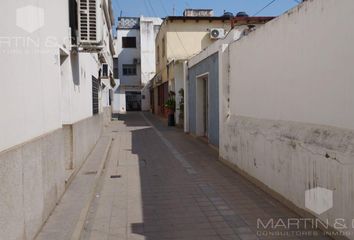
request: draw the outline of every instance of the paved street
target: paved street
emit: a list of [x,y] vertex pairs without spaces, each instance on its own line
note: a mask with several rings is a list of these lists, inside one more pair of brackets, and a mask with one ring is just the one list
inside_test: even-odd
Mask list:
[[[276,236],[266,236],[265,231],[263,235],[257,234],[257,222],[258,217],[265,223],[272,218],[285,220],[299,217],[270,196],[218,161],[218,154],[204,142],[184,134],[182,130],[175,128],[168,128],[164,122],[147,113],[131,113],[120,117],[120,121],[113,122],[110,128],[114,139],[112,145],[110,155],[106,164],[106,169],[100,180],[95,197],[91,205],[82,236],[82,240],[147,239],[151,240],[174,239],[206,240],[211,239],[241,239],[245,240],[260,239],[326,239],[320,236],[296,236],[289,231],[288,235]],[[285,234],[284,229],[281,227],[272,232]],[[310,231],[315,235],[320,233],[316,231]]]

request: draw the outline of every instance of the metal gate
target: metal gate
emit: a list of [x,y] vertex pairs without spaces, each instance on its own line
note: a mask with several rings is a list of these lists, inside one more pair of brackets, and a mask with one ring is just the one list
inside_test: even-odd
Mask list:
[[141,92],[126,92],[126,111],[141,111]]

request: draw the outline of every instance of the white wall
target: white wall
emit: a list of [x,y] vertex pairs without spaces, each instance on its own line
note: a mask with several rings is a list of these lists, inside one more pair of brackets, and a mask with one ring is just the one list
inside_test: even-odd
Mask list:
[[155,58],[156,52],[155,39],[163,19],[158,18],[144,17],[140,17],[140,28],[141,50],[141,74],[142,84],[147,84],[154,76],[156,72],[156,56]]
[[[333,224],[336,218],[342,218],[350,223],[354,215],[354,209],[352,205],[354,168],[354,109],[353,81],[354,71],[353,65],[354,59],[354,29],[347,24],[354,21],[353,11],[354,2],[350,0],[329,0],[325,1],[307,1],[280,17],[259,28],[248,36],[231,44],[229,48],[221,53],[220,97],[221,121],[220,138],[220,156],[263,183],[301,209],[305,209],[305,191],[315,187],[323,187],[334,191],[334,207],[318,217]],[[350,238],[354,240],[353,229],[348,229],[352,234]]]
[[114,113],[126,113],[126,102],[125,89],[119,88],[117,88],[114,93],[113,110]]
[[[0,152],[3,150],[59,128],[61,127],[61,93],[59,49],[59,45],[66,43],[69,35],[68,26],[68,16],[67,1],[51,1],[50,3],[46,1],[16,1],[6,0],[0,10],[1,21],[0,44],[0,65],[3,70],[2,72],[0,94],[0,108],[2,112],[0,119],[1,138],[0,139]],[[44,26],[33,33],[29,33],[16,26],[16,9],[32,4],[44,9]],[[52,42],[54,38],[59,42],[52,47],[50,47],[44,43]],[[38,47],[37,44],[24,44],[25,41],[30,41],[40,42]]]
[[140,16],[140,28],[141,50],[141,81],[143,86],[142,93],[145,97],[145,99],[142,99],[142,110],[146,111],[150,110],[150,91],[148,87],[145,87],[151,79],[155,76],[156,72],[156,50],[155,39],[163,19],[158,18],[146,17]]
[[354,101],[354,96],[350,90],[353,86],[352,78],[354,74],[353,62],[354,58],[354,48],[350,47],[354,39],[353,29],[342,29],[350,19],[351,13],[349,6],[354,2],[346,0],[338,4],[338,1],[311,1],[303,5],[301,9],[295,9],[290,13],[279,18],[258,29],[256,33],[230,46],[233,61],[230,75],[234,82],[231,86],[231,110],[241,115],[262,118],[297,121],[328,125],[346,128],[354,129],[354,112],[352,108]]
[[71,124],[92,116],[92,76],[98,79],[98,72],[100,65],[97,58],[97,54],[83,53],[76,53],[66,58],[62,66],[61,72],[62,76],[61,82],[62,86],[62,124]]
[[[133,64],[133,61],[136,57],[136,59],[140,59],[140,30],[138,29],[118,29],[117,32],[117,42],[116,47],[117,47],[116,51],[117,53],[119,64],[119,74],[120,84],[123,85],[140,85],[141,79],[140,77],[141,75],[140,65],[137,66],[137,75],[135,76],[124,76],[123,73],[123,64]],[[136,48],[122,48],[122,37],[136,37]]]

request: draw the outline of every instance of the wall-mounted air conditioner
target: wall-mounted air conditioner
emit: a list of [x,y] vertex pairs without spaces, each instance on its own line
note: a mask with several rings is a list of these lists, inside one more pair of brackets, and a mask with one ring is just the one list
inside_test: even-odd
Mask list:
[[103,25],[101,3],[100,5],[100,0],[77,0],[78,18],[78,44],[82,46],[90,46],[94,47],[100,45],[103,39],[102,28]]
[[221,28],[212,28],[214,29],[210,29],[210,38],[213,39],[220,39],[225,37],[225,29]]

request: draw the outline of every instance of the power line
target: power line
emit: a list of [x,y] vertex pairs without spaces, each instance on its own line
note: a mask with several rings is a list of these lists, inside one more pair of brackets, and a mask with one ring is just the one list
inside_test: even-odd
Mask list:
[[153,7],[153,5],[152,5],[150,0],[147,0],[155,16],[157,17],[158,15]]
[[163,3],[162,0],[159,0],[163,9],[167,15],[168,17],[168,12]]
[[[166,41],[167,48],[171,51],[174,56],[174,54],[173,47],[172,49],[168,43],[168,41]],[[162,1],[160,0],[161,6],[162,4],[164,11],[165,9],[167,16],[168,14],[164,6]],[[152,9],[154,9],[152,5],[151,4]],[[156,16],[157,18],[157,15]]]
[[256,16],[257,15],[271,5],[278,0],[273,0],[271,1],[261,9],[254,14],[253,16]]
[[[187,56],[188,54],[188,52],[185,47],[182,40],[181,39],[177,31],[175,31],[175,32],[180,43],[186,54]],[[168,13],[162,1],[163,0],[160,0],[162,7],[167,15],[168,17]]]
[[113,0],[113,5],[115,3],[118,7],[118,9],[122,9],[120,5],[119,0]]
[[148,13],[151,17],[152,15],[152,14],[150,10],[146,0],[144,0],[144,4],[147,11],[147,15]]

